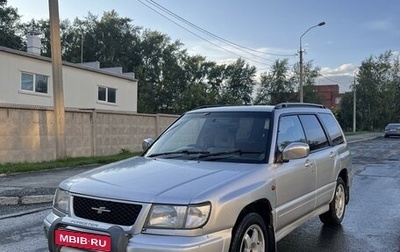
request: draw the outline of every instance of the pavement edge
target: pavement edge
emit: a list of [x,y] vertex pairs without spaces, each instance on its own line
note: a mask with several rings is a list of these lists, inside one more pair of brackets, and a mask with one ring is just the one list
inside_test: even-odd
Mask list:
[[53,195],[32,195],[28,196],[24,196],[20,197],[12,196],[1,196],[0,199],[0,206],[4,206],[23,205],[39,204],[44,203],[51,203],[53,200]]

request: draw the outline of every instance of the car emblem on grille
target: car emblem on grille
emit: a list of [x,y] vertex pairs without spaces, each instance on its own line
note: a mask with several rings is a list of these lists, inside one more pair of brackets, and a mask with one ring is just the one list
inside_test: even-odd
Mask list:
[[97,214],[102,214],[104,212],[111,212],[111,210],[107,209],[105,208],[107,207],[101,207],[97,208],[93,207],[90,209],[97,211]]

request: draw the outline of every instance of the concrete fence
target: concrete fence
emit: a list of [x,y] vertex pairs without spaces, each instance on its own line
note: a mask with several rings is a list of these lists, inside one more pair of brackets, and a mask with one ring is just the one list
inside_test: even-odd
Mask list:
[[[123,149],[128,149],[132,151],[141,151],[141,144],[142,140],[148,137],[156,137],[178,117],[177,115],[124,113],[94,110],[65,109],[65,130],[67,150],[67,156],[71,157],[86,156],[99,156],[116,154]],[[38,107],[29,107],[14,105],[0,105],[0,163],[13,162],[35,162],[55,159],[56,155],[55,148],[55,129],[54,114],[52,108]]]

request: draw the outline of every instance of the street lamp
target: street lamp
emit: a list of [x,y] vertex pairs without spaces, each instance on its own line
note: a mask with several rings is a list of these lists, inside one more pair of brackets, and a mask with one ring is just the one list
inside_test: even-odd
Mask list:
[[299,50],[300,56],[300,88],[299,86],[300,92],[300,103],[303,103],[303,55],[302,42],[302,38],[307,32],[316,27],[325,25],[325,22],[320,22],[319,24],[312,26],[305,31],[300,37],[300,52]]
[[357,82],[356,79],[358,74],[359,68],[354,71],[353,89],[353,131],[355,134],[356,130],[356,86]]

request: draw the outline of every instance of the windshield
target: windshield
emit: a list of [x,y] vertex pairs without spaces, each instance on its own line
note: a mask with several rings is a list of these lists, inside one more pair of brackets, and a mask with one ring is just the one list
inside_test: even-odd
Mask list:
[[392,129],[399,128],[400,127],[400,123],[390,123],[385,127],[388,129]]
[[184,115],[162,134],[159,138],[143,156],[150,157],[177,159],[217,161],[229,162],[256,163],[265,162],[268,152],[267,145],[269,137],[270,117],[270,112],[213,112],[211,113],[189,113]]

